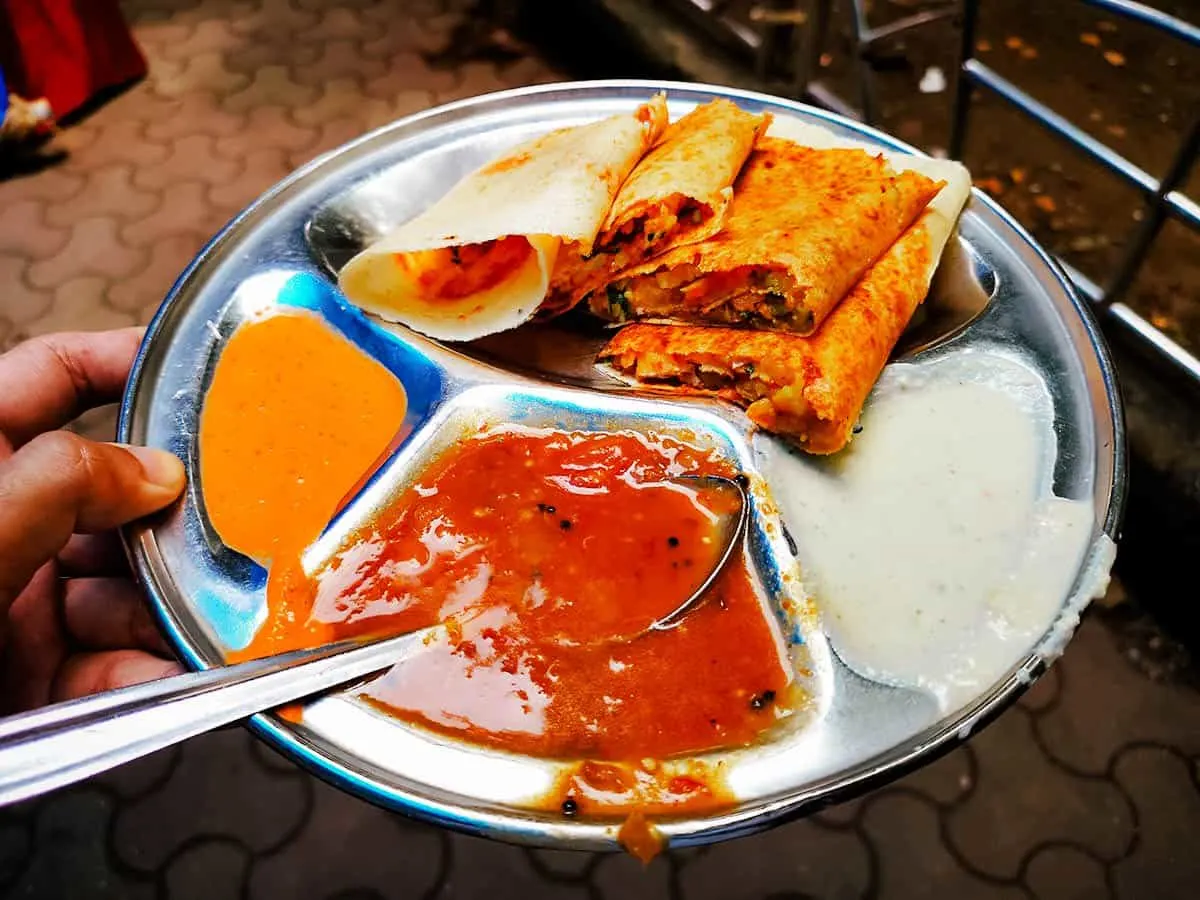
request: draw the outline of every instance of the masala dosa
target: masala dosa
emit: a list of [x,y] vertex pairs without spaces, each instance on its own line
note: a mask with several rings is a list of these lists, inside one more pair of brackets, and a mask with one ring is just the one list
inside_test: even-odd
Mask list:
[[[631,324],[620,331],[599,356],[618,373],[642,381],[678,385],[682,390],[717,395],[747,408],[747,416],[763,429],[785,436],[806,451],[818,454],[836,453],[847,445],[864,403],[907,324],[926,295],[935,270],[971,190],[968,171],[958,163],[886,151],[896,170],[919,170],[945,184],[919,218],[865,274],[814,334],[810,336],[719,327]],[[793,121],[804,140],[842,146],[847,143],[824,130]]]
[[815,330],[859,278],[906,230],[943,186],[917,171],[896,171],[880,151],[857,148],[818,148],[769,135],[755,146],[734,187],[734,197],[722,230],[706,240],[679,247],[619,275],[589,299],[590,311],[612,321],[646,318],[682,322],[724,324],[808,334]]
[[561,129],[525,143],[463,179],[429,209],[401,225],[353,258],[341,271],[338,284],[349,300],[367,311],[443,340],[468,340],[516,327],[531,317],[545,298],[559,253],[589,254],[618,192],[631,170],[662,133],[667,121],[666,99],[660,94],[634,111],[585,125]]
[[727,100],[718,99],[697,107],[667,127],[658,143],[638,162],[619,191],[591,252],[560,253],[548,297],[539,313],[543,316],[559,314],[573,307],[589,293],[602,286],[615,274],[676,246],[703,240],[720,231],[733,194],[733,183],[761,133],[771,121],[770,114],[750,114]]

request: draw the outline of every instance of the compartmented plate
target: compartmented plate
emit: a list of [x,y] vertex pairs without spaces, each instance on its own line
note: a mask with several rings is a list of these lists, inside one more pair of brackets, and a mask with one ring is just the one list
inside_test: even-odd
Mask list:
[[[196,441],[201,404],[216,361],[229,335],[248,317],[277,306],[308,307],[400,378],[408,395],[404,442],[348,504],[309,554],[315,560],[414,479],[424,461],[470,426],[507,422],[591,430],[622,428],[687,433],[765,477],[771,497],[788,494],[786,453],[774,439],[753,433],[742,413],[717,402],[672,399],[627,387],[592,368],[606,332],[575,316],[462,345],[444,346],[357,313],[337,292],[333,275],[359,248],[433,202],[457,180],[507,147],[545,131],[630,110],[659,90],[667,90],[673,118],[714,97],[726,97],[747,109],[797,117],[877,145],[909,150],[882,134],[802,105],[733,90],[654,82],[607,82],[538,87],[461,102],[406,119],[349,144],[293,174],[234,220],[207,246],[171,291],[149,329],[122,410],[119,439],[168,448],[183,457],[191,477],[184,501],[166,515],[128,534],[133,560],[179,653],[194,667],[219,665],[227,651],[245,644],[264,615],[264,570],[221,544],[204,514]],[[1044,385],[1053,463],[1045,478],[1058,496],[1091,502],[1098,521],[1055,623],[1033,650],[1016,653],[996,681],[950,709],[926,691],[881,683],[857,675],[839,660],[797,586],[795,560],[772,502],[756,493],[748,554],[765,600],[783,624],[812,703],[805,713],[755,748],[707,755],[722,762],[741,805],[720,814],[672,819],[660,826],[673,845],[706,842],[745,833],[905,772],[1010,703],[1063,644],[1104,565],[1120,517],[1125,455],[1111,367],[1094,325],[1052,263],[1021,229],[987,199],[976,195],[962,217],[959,237],[949,247],[924,310],[897,350],[899,359],[923,362],[981,352],[1016,361]],[[323,776],[367,798],[436,822],[508,840],[582,848],[615,847],[615,825],[572,821],[528,806],[550,787],[561,763],[491,751],[438,736],[337,695],[310,703],[299,726],[268,715],[252,720],[258,734]]]

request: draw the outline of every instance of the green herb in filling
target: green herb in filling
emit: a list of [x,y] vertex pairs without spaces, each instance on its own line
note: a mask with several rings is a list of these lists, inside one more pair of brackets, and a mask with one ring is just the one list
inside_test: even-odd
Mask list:
[[606,289],[609,315],[614,321],[623,322],[629,318],[629,304],[627,292],[624,286],[616,284],[609,284]]

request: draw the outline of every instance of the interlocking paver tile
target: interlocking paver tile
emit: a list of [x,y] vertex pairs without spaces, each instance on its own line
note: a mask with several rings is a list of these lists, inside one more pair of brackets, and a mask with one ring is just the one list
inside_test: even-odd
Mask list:
[[323,39],[320,45],[320,51],[315,60],[305,66],[292,66],[293,78],[297,84],[318,87],[328,79],[343,77],[369,78],[385,73],[389,66],[388,62],[364,58],[359,41],[346,39],[328,40]]
[[318,14],[310,10],[305,10],[288,0],[260,0],[248,14],[238,15],[233,22],[233,26],[238,33],[249,35],[264,32],[297,34],[313,27],[319,20]]
[[128,163],[136,166],[151,165],[164,159],[168,152],[166,147],[147,140],[145,136],[145,124],[133,119],[121,119],[95,126],[94,136],[88,136],[82,130],[68,129],[63,136],[63,140],[78,138],[82,133],[86,138],[81,145],[72,147],[72,153],[65,162],[66,167],[74,172],[84,168],[90,170],[116,163]]
[[236,841],[214,837],[202,839],[179,854],[166,867],[165,888],[169,900],[222,900],[242,897],[242,887],[249,873],[251,862],[250,851]]
[[112,804],[104,795],[94,790],[83,789],[56,794],[38,807],[35,821],[32,853],[24,871],[11,889],[10,896],[36,898],[70,898],[74,900],[112,900],[117,897],[132,900],[149,900],[154,897],[153,885],[124,879],[110,867],[105,856],[105,835],[112,812]]
[[1118,896],[1126,900],[1148,897],[1177,898],[1195,897],[1200,886],[1200,855],[1194,838],[1200,831],[1200,786],[1187,760],[1163,748],[1145,746],[1124,750],[1114,769],[1114,777],[1129,793],[1137,809],[1138,821],[1138,842],[1130,856],[1114,867],[1114,881]]
[[250,754],[256,763],[273,772],[281,772],[287,774],[293,773],[297,770],[295,765],[280,753],[261,740],[255,740],[250,743],[249,748]]
[[941,805],[949,805],[955,803],[967,794],[974,785],[974,774],[975,766],[971,748],[968,744],[951,751],[945,756],[905,777],[900,784],[906,788],[918,791]]
[[[371,33],[374,29],[368,29],[359,9],[348,3],[343,2],[333,7],[323,3],[313,9],[318,15],[317,21],[306,30],[305,37],[323,40],[335,40],[346,39],[359,40]],[[375,6],[375,0],[369,0],[364,6]],[[394,26],[399,27],[401,23],[397,22]]]
[[1086,772],[1104,772],[1114,752],[1129,741],[1152,741],[1176,747],[1189,754],[1200,754],[1200,721],[1197,714],[1200,697],[1194,689],[1178,683],[1162,683],[1148,691],[1149,682],[1119,654],[1113,634],[1093,619],[1086,620],[1070,646],[1071,669],[1061,672],[1061,699],[1054,708],[1036,717],[1036,729],[1048,752],[1065,764]]
[[169,154],[163,161],[157,164],[140,168],[134,177],[135,183],[140,187],[161,190],[181,180],[195,179],[214,185],[224,184],[238,172],[240,166],[228,157],[218,155],[219,140],[236,140],[236,137],[219,139],[209,134],[198,133],[177,138],[169,143]]
[[970,873],[947,850],[938,837],[939,825],[936,807],[928,802],[898,791],[885,791],[873,799],[863,816],[863,827],[877,855],[879,900],[922,896],[990,900],[1019,900],[1026,895],[1018,885],[1004,886],[991,883]]
[[249,897],[264,900],[295,897],[321,897],[358,888],[372,889],[387,897],[423,897],[434,887],[446,861],[443,835],[436,828],[412,827],[396,816],[322,783],[313,781],[314,806],[304,825],[289,846],[289,853],[257,860],[250,878]]
[[1022,707],[1035,711],[1041,711],[1059,701],[1061,689],[1061,666],[1054,665],[1041,676],[1018,701]]
[[9,816],[0,821],[0,890],[9,891],[25,869],[31,857],[32,847],[32,838],[31,829],[26,821]]
[[[149,77],[128,87],[107,102],[104,107],[104,115],[91,115],[72,125],[62,133],[61,138],[71,143],[74,151],[86,151],[90,142],[97,133],[113,121],[133,121],[148,125],[170,116],[178,101],[162,96],[153,89],[157,67],[152,65]],[[90,161],[90,156],[84,152],[84,163]],[[77,140],[77,134],[87,136],[81,140]]]
[[[40,258],[33,262],[28,269],[28,280],[33,287],[51,288],[82,275],[93,274],[117,278],[131,274],[145,258],[144,251],[125,245],[118,237],[118,221],[110,216],[100,216],[78,221],[71,230],[68,242],[55,255]],[[128,227],[141,228],[142,222]]]
[[193,55],[177,63],[164,59],[156,60],[151,71],[151,83],[155,92],[164,97],[176,98],[195,90],[208,90],[220,96],[243,89],[249,84],[250,80],[245,74],[228,70],[224,63],[224,55],[216,50]]
[[157,57],[172,60],[185,60],[197,54],[214,52],[223,55],[229,51],[235,51],[247,43],[247,37],[234,31],[231,20],[224,18],[216,18],[199,22],[189,32],[170,41],[162,42]]
[[[396,9],[398,5],[384,0],[339,0],[339,5],[356,10],[376,8],[389,9]],[[328,0],[294,0],[295,4],[301,9],[320,13],[328,7]]]
[[540,877],[520,848],[483,839],[455,834],[449,836],[451,858],[456,863],[448,870],[442,890],[437,895],[437,900],[464,900],[483,897],[508,898],[515,900],[585,900],[590,894],[585,886],[551,882]]
[[148,264],[138,272],[113,284],[107,294],[107,301],[114,308],[140,318],[142,312],[155,310],[177,278],[207,241],[210,235],[193,232],[166,236],[153,242],[149,249],[150,255]]
[[369,10],[363,13],[363,19],[373,28],[373,33],[368,34],[362,45],[363,53],[366,58],[390,60],[398,53],[413,52],[431,53],[444,48],[449,32],[443,28],[435,28],[427,21],[414,17],[408,12],[384,23],[381,29],[379,23],[370,21],[372,14]]
[[43,201],[27,200],[6,204],[0,208],[0,252],[9,252],[26,257],[43,257],[55,254],[66,244],[70,234],[69,229],[51,226],[45,221],[44,212],[46,205]]
[[291,69],[299,69],[311,64],[320,54],[320,45],[316,42],[307,42],[287,31],[257,33],[243,46],[225,56],[225,65],[228,70],[252,78],[259,69],[285,61]]
[[248,754],[249,733],[239,729],[211,733],[185,744],[180,762],[161,790],[124,805],[115,813],[112,846],[123,864],[139,871],[155,871],[196,834],[221,835],[241,842],[257,853],[277,847],[294,835],[307,819],[311,797],[311,784],[299,776],[271,775],[255,764]]
[[53,304],[49,312],[37,320],[33,329],[37,334],[73,330],[103,330],[126,327],[137,324],[136,317],[112,308],[105,304],[104,300],[111,281],[104,276],[86,275],[66,281],[55,288]]
[[192,32],[194,27],[191,23],[171,19],[157,20],[152,19],[139,24],[137,31],[137,39],[142,48],[144,53],[152,54],[156,58],[161,56],[163,49],[171,45],[186,40]]
[[0,202],[5,205],[26,200],[44,200],[50,203],[64,202],[76,196],[84,187],[86,180],[82,174],[70,171],[62,166],[57,166],[36,174],[10,178],[0,182]]
[[244,115],[230,113],[219,106],[214,95],[206,91],[197,90],[189,92],[181,97],[167,101],[169,111],[147,124],[145,132],[148,140],[159,143],[163,143],[200,132],[218,138],[237,133],[245,128],[246,120]]
[[364,103],[359,119],[364,133],[434,106],[433,97],[428,91],[401,91],[390,102],[369,100]]
[[863,798],[859,797],[852,800],[841,802],[827,807],[811,815],[813,820],[817,824],[837,829],[849,827],[856,821],[861,813]]
[[316,141],[310,147],[289,155],[290,168],[296,168],[315,157],[362,135],[367,129],[362,121],[356,116],[345,116],[323,123],[320,127]]
[[534,867],[556,878],[569,879],[582,879],[598,859],[598,855],[586,852],[534,848],[526,851]]
[[409,51],[402,51],[389,58],[387,69],[381,74],[364,79],[364,91],[367,95],[386,100],[404,91],[419,90],[437,93],[454,90],[458,83],[455,75],[450,72],[433,69],[416,53]]
[[27,279],[29,264],[21,257],[10,254],[0,253],[0,285],[3,285],[3,293],[0,298],[6,317],[13,325],[18,332],[23,332],[26,327],[47,313],[53,302],[53,295],[49,289],[36,288],[29,284]]
[[1027,866],[1024,882],[1038,900],[1100,900],[1111,896],[1106,880],[1104,864],[1077,848],[1063,845],[1051,845],[1038,850]]
[[671,895],[670,879],[671,873],[670,863],[667,858],[661,856],[645,865],[628,854],[607,854],[600,859],[590,880],[605,900],[625,900],[630,897],[668,899]]
[[453,86],[435,91],[439,103],[446,103],[451,101],[509,89],[514,85],[501,76],[493,62],[468,62],[456,72],[457,81]]
[[776,894],[798,894],[837,900],[862,897],[870,881],[871,860],[867,846],[861,835],[851,831],[832,831],[805,819],[784,825],[756,837],[714,845],[703,855],[684,866],[680,880],[686,900],[755,900]]
[[165,237],[176,234],[194,234],[198,228],[209,228],[217,224],[218,217],[208,197],[208,186],[198,181],[177,181],[162,189],[162,203],[154,212],[138,221],[122,227],[121,238],[131,247],[148,248]]
[[165,782],[181,758],[181,748],[177,746],[147,756],[112,770],[100,777],[98,781],[112,790],[123,799],[135,798],[153,790]]
[[287,175],[292,169],[283,150],[273,147],[253,150],[244,157],[242,171],[227,184],[210,190],[209,199],[221,212],[221,221],[214,224],[219,226],[232,215],[246,206],[260,194]]
[[278,105],[293,109],[306,104],[317,98],[317,91],[315,87],[300,84],[295,81],[289,68],[281,65],[269,65],[258,69],[253,78],[246,86],[235,92],[227,92],[222,102],[223,107],[230,112],[244,112],[266,105]]
[[289,152],[297,152],[313,144],[317,136],[314,128],[296,124],[289,110],[278,106],[258,106],[247,114],[245,127],[236,134],[221,138],[216,145],[216,152],[228,159],[244,159],[255,150],[267,148],[276,148]]
[[946,814],[947,836],[952,845],[976,869],[999,878],[1016,877],[1023,857],[1041,843],[1068,840],[1081,845],[1102,858],[1113,861],[1124,854],[1134,836],[1134,825],[1128,803],[1116,786],[1107,780],[1077,777],[1051,764],[1041,753],[1033,739],[1030,716],[1018,708],[1008,712],[971,740],[978,762],[978,782],[970,796]]
[[[351,78],[335,78],[325,81],[321,88],[321,92],[317,99],[294,110],[292,116],[296,123],[303,126],[318,126],[323,122],[345,116],[349,111],[358,110],[368,99],[359,80]],[[373,101],[381,104],[385,101]]]
[[533,57],[527,57],[516,60],[509,65],[504,66],[498,70],[498,76],[512,87],[561,81],[566,80],[562,74],[549,66],[540,59]]
[[134,184],[135,170],[140,176],[152,171],[154,167],[138,169],[127,163],[116,163],[92,170],[88,177],[87,189],[77,197],[67,202],[47,205],[46,221],[56,227],[67,228],[79,220],[102,216],[116,217],[129,221],[135,221],[155,209],[162,200],[156,192],[146,190]]

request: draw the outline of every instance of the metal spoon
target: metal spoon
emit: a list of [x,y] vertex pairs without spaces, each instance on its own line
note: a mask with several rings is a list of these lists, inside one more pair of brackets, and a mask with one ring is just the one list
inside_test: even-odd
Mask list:
[[[150,682],[52,706],[0,720],[0,807],[73,783],[210,730],[365,677],[387,667],[424,642],[429,627],[405,634],[344,640],[311,650],[302,650]],[[740,482],[716,476],[684,476],[719,488],[737,491],[737,505],[721,532],[727,543],[710,574],[684,603],[646,628],[645,632],[672,629],[700,603],[741,542],[746,525],[748,502],[745,489]]]
[[639,634],[628,639],[633,639],[655,631],[667,631],[676,627],[708,597],[710,590],[740,546],[749,519],[749,502],[746,490],[745,475],[734,479],[711,475],[685,475],[674,477],[674,481],[693,484],[702,489],[714,489],[727,492],[734,501],[734,509],[721,516],[722,528],[718,531],[722,549],[715,564],[701,583],[686,600],[670,612],[654,621]]

